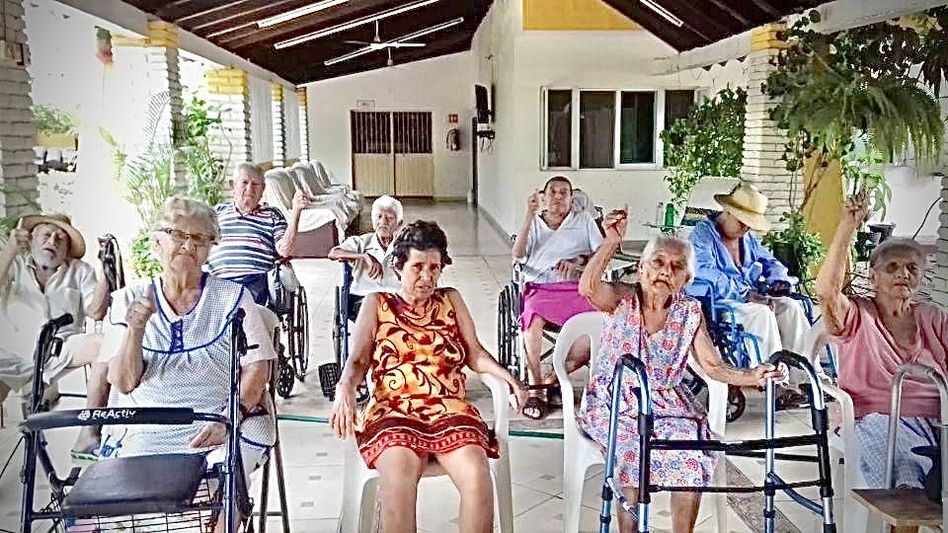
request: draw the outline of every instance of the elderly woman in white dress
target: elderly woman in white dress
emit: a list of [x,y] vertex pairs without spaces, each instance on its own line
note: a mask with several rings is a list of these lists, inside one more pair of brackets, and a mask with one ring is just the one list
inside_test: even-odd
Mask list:
[[[240,361],[241,452],[245,476],[263,461],[275,438],[273,412],[265,391],[271,360],[275,358],[269,333],[251,295],[239,284],[214,277],[202,271],[210,247],[220,238],[214,210],[204,204],[190,200],[175,198],[166,203],[152,234],[152,243],[163,267],[163,273],[158,277],[129,286],[113,294],[113,304],[106,322],[100,360],[108,362],[108,380],[115,390],[110,407],[167,407],[190,408],[197,412],[227,413],[230,393],[231,341],[230,324],[239,308],[246,313],[243,325],[250,348]],[[109,426],[102,443],[101,457],[180,453],[208,453],[208,463],[223,461],[227,430],[219,423],[178,426]]]

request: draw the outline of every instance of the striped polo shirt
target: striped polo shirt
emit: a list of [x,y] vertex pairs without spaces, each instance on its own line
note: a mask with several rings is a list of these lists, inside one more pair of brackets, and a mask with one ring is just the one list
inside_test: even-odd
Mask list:
[[279,210],[261,203],[252,213],[241,214],[232,202],[215,206],[221,233],[220,242],[213,248],[208,261],[210,272],[221,278],[239,281],[247,276],[265,273],[274,267],[279,256],[275,245],[283,238],[287,228],[286,219]]

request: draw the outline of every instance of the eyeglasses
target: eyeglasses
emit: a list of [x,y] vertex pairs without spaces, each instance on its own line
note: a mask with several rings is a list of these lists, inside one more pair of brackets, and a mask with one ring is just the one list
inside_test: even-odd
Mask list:
[[170,237],[174,243],[180,246],[189,241],[197,247],[205,247],[209,246],[215,242],[213,237],[203,234],[194,234],[185,232],[171,228],[163,228],[156,231],[164,233]]

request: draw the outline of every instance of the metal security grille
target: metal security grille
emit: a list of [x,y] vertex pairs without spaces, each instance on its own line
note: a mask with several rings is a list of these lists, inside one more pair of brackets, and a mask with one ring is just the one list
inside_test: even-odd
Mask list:
[[432,114],[428,112],[393,112],[393,121],[394,149],[396,154],[432,154]]
[[351,118],[351,134],[353,153],[358,154],[391,154],[391,112],[368,112],[352,111]]

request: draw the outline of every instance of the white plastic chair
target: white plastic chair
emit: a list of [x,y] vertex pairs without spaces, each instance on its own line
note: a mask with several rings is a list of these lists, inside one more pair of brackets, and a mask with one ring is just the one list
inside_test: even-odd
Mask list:
[[[855,435],[855,421],[853,400],[849,394],[826,377],[822,386],[825,393],[838,401],[840,415],[837,428],[831,427],[829,434],[830,456],[832,468],[834,494],[843,498],[843,515],[846,532],[881,531],[882,521],[871,517],[868,509],[853,499],[852,489],[868,487],[860,468],[860,454]],[[814,345],[814,353],[818,354],[833,340],[824,329],[818,333]],[[840,459],[843,459],[842,477],[839,474]]]
[[[339,533],[362,533],[371,531],[374,515],[378,473],[376,469],[369,469],[359,453],[354,437],[350,436],[345,443],[343,501],[339,525]],[[479,374],[481,381],[488,386],[491,392],[494,414],[494,431],[498,442],[500,455],[500,459],[489,459],[489,464],[494,484],[496,515],[501,533],[509,533],[513,532],[513,515],[512,492],[509,458],[509,417],[508,410],[510,393],[507,384],[490,375]],[[424,477],[430,477],[446,475],[446,471],[433,459],[425,471]]]
[[[584,336],[589,337],[591,351],[589,369],[595,368],[595,360],[599,353],[601,334],[605,321],[602,312],[586,312],[574,316],[564,324],[557,338],[553,354],[553,365],[560,385],[563,401],[564,455],[564,498],[563,533],[573,533],[579,530],[582,497],[586,476],[591,467],[606,463],[598,444],[587,436],[578,426],[575,413],[573,386],[566,372],[565,363],[570,348],[574,342]],[[727,385],[710,379],[693,359],[689,356],[689,369],[708,384],[709,398],[709,427],[720,438],[724,438],[727,403]],[[726,494],[713,494],[718,532],[726,533],[727,509]],[[726,461],[722,458],[718,462],[712,481],[716,485],[724,485],[726,481]]]

